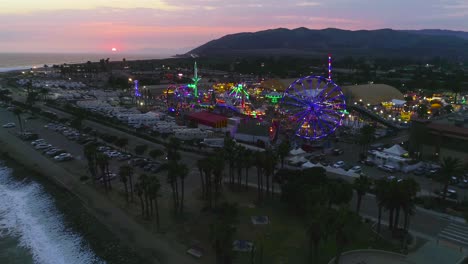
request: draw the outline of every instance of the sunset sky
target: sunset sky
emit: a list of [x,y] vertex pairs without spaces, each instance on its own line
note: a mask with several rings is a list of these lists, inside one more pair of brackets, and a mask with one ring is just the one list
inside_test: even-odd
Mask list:
[[136,52],[141,51],[162,52],[184,52],[208,41],[231,33],[256,31],[266,29],[282,27],[290,28],[305,27],[316,29],[331,27],[346,29],[374,29],[383,28],[406,29],[436,28],[468,31],[468,0],[319,0],[312,1],[302,0],[181,0],[177,1],[165,0],[0,0],[0,52],[108,52],[114,47],[120,52]]

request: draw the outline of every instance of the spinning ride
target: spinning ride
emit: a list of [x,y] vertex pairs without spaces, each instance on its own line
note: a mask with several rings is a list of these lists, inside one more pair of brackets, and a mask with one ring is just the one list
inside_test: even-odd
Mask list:
[[331,134],[341,125],[344,118],[344,111],[346,108],[345,97],[340,87],[329,79],[318,76],[307,76],[293,82],[284,93],[280,106],[280,112],[286,116],[285,121],[285,126],[293,130],[295,135],[307,140],[317,140],[326,137]]

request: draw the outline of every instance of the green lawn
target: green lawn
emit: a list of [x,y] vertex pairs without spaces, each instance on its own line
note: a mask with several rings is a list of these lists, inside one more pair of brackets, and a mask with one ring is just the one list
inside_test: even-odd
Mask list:
[[[278,263],[292,263],[296,264],[305,263],[309,263],[307,259],[308,253],[306,233],[303,224],[298,217],[288,212],[280,203],[276,201],[261,208],[250,208],[245,205],[240,204],[240,222],[238,226],[238,230],[235,238],[255,241],[259,241],[263,233],[264,237],[264,252],[263,263],[275,264]],[[345,251],[356,249],[365,249],[369,248],[387,250],[392,251],[397,250],[391,244],[378,238],[372,231],[369,224],[363,224],[359,232],[360,236],[355,240],[353,244],[347,247]],[[334,240],[334,235],[330,239],[323,243],[320,249],[319,263],[326,263],[333,258],[336,252]],[[266,215],[270,217],[271,224],[265,226],[256,226],[251,223],[250,216]],[[234,263],[239,264],[243,264],[250,263],[250,253],[238,253]]]

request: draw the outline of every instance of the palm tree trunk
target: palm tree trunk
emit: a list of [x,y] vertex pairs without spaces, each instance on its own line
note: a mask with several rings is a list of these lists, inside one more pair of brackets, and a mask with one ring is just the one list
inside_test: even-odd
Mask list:
[[358,194],[357,197],[357,202],[356,213],[359,214],[361,203],[362,199],[362,195]]
[[183,213],[184,205],[184,178],[182,178],[181,181],[181,192],[180,207],[180,213]]
[[409,229],[409,216],[408,211],[407,213],[405,209],[404,212],[404,229],[407,233]]
[[145,209],[143,197],[140,195],[139,197],[141,205],[142,215],[145,216]]
[[394,215],[394,208],[391,208],[389,211],[389,229],[391,230],[393,229]]
[[399,224],[400,208],[399,206],[397,209],[396,207],[395,221],[394,225],[394,229],[398,229]]
[[205,181],[204,179],[202,170],[199,168],[200,177],[202,190],[202,197],[204,200],[206,195],[205,192],[206,192],[205,189]]
[[133,203],[133,185],[132,174],[127,175],[129,176],[130,193],[130,199]]
[[266,185],[266,195],[267,197],[270,193],[269,194],[270,190],[270,175],[268,174],[265,175]]
[[149,219],[150,213],[149,205],[150,207],[149,198],[147,192],[145,191],[144,197],[145,195],[146,210],[146,215]]
[[150,215],[153,216],[153,210],[154,212],[153,207],[153,199],[151,198],[149,198],[150,206]]
[[445,201],[447,197],[448,188],[449,184],[449,180],[448,177],[444,184],[443,195],[443,201]]
[[129,202],[128,187],[126,181],[124,184],[125,192],[126,200],[127,204]]
[[245,176],[246,174],[245,179],[245,189],[248,190],[248,185],[249,171],[249,167],[247,166],[246,165]]
[[379,206],[378,209],[378,221],[377,232],[380,233],[381,223],[382,210],[382,206]]
[[257,187],[258,201],[262,200],[261,199],[261,192],[260,183],[261,185],[260,181],[261,181],[260,179],[261,175],[260,177],[261,172],[260,174],[260,170],[257,166]]
[[157,230],[161,229],[160,228],[160,219],[159,212],[158,199],[156,198],[154,199],[155,205],[156,221],[157,226]]
[[175,209],[176,213],[178,211],[177,208],[179,208],[180,201],[179,198],[179,190],[177,177],[174,182],[175,182],[175,190],[176,206],[176,211]]

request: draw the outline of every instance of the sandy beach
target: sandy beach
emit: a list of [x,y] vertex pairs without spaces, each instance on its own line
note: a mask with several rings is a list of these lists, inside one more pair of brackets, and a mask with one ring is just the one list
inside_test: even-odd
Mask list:
[[67,170],[63,166],[56,163],[37,152],[30,146],[29,142],[22,141],[6,129],[0,129],[0,152],[7,155],[29,169],[39,173],[45,176],[57,184],[64,187],[79,198],[90,212],[94,216],[119,238],[121,242],[134,249],[143,257],[150,260],[148,263],[189,263],[198,263],[185,253],[185,249],[179,244],[154,235],[139,224],[118,207],[112,203],[102,194],[98,192],[92,187],[80,182],[79,177],[86,173],[81,171],[71,172]]

